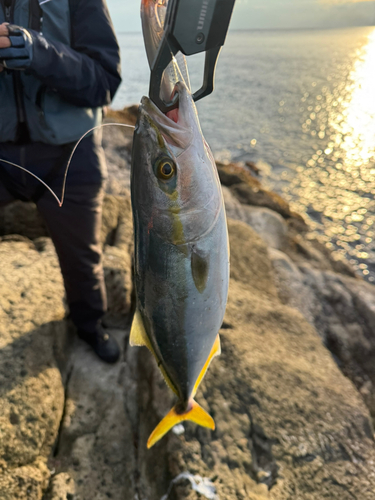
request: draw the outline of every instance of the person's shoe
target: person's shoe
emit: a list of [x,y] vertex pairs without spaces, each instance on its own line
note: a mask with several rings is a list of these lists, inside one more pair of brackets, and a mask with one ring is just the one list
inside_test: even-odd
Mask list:
[[115,338],[111,335],[99,324],[96,329],[95,333],[91,333],[85,332],[81,330],[78,331],[78,336],[87,343],[91,346],[100,359],[108,363],[113,363],[117,362],[120,356],[120,349],[118,343]]

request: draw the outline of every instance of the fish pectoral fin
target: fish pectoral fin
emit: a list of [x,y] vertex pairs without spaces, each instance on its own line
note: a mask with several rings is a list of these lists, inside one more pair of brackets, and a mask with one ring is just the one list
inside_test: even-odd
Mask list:
[[138,309],[137,309],[134,316],[131,328],[130,335],[129,344],[132,346],[147,346],[150,350],[150,342],[147,335],[143,322],[141,315]]
[[194,397],[201,382],[213,358],[221,354],[221,348],[220,337],[218,333],[214,343],[209,356],[194,386],[192,394],[192,397]]
[[193,400],[191,400],[191,405],[189,410],[184,413],[177,413],[176,406],[170,410],[170,411],[157,426],[149,437],[147,444],[147,448],[150,448],[157,442],[170,430],[176,425],[184,421],[189,420],[201,426],[209,428],[213,430],[215,429],[215,424],[212,418],[200,405]]

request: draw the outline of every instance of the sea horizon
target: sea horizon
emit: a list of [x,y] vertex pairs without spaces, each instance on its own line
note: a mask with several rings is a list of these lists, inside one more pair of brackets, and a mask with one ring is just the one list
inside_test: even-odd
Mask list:
[[[291,27],[287,28],[283,27],[267,28],[248,28],[244,29],[234,28],[229,28],[228,33],[237,32],[251,32],[258,31],[256,32],[279,31],[319,31],[338,30],[362,28],[370,27],[375,27],[375,21],[374,23],[343,26],[321,27]],[[129,31],[116,31],[117,35],[132,34],[142,34],[142,30],[140,28],[139,30]]]

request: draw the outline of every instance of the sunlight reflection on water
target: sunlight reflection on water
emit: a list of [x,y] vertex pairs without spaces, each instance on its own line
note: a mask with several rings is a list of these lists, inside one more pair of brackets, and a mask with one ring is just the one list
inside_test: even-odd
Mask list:
[[356,61],[354,70],[351,75],[353,82],[353,86],[347,90],[351,93],[351,100],[343,105],[343,115],[344,119],[338,124],[338,132],[345,136],[342,147],[346,152],[346,163],[353,163],[358,166],[360,161],[362,166],[368,164],[369,160],[374,159],[375,143],[375,30],[368,36],[368,44],[364,50],[364,54]]
[[303,132],[327,140],[325,149],[320,144],[304,167],[298,167],[289,187],[284,188],[295,210],[300,211],[306,210],[312,217],[317,236],[330,248],[339,254],[346,256],[355,267],[370,281],[375,281],[375,252],[374,237],[375,207],[374,203],[375,185],[375,29],[368,36],[367,43],[359,50],[346,80],[339,83],[333,88],[323,87],[315,99],[316,103],[311,107],[311,113],[302,125]]
[[[375,281],[375,126],[375,31],[373,26],[340,30],[311,30],[230,32],[218,63],[215,92],[197,104],[204,135],[216,155],[229,159],[256,162],[261,169],[261,181],[281,194],[290,202],[293,209],[308,216],[314,232],[329,248],[349,259],[358,272],[371,281]],[[123,69],[124,83],[114,103],[116,108],[139,101],[141,95],[148,92],[149,70],[145,56],[142,37],[138,34],[123,34],[120,38],[123,54]],[[194,88],[201,82],[202,73],[199,60],[188,61]]]

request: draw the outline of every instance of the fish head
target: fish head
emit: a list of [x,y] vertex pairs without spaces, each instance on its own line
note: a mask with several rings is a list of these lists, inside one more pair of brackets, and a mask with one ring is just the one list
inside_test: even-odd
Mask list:
[[194,242],[211,229],[218,217],[223,202],[218,174],[213,156],[202,134],[195,105],[190,92],[183,83],[179,82],[174,89],[179,94],[179,106],[177,111],[165,116],[149,98],[143,96],[134,135],[132,161],[132,189],[135,211],[141,222],[156,231],[163,240],[178,245]]

